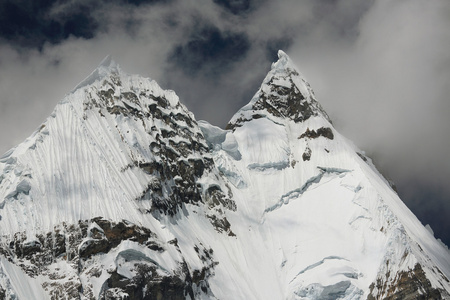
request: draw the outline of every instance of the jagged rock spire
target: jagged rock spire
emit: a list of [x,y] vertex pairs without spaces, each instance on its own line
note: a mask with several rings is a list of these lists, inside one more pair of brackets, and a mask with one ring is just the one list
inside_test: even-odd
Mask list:
[[314,93],[309,84],[298,71],[296,66],[285,52],[279,50],[278,53],[279,58],[277,62],[273,63],[271,69],[265,78],[260,88],[249,103],[240,110],[231,120],[227,126],[228,130],[240,125],[246,121],[264,116],[270,115],[279,118],[285,118],[290,119],[297,123],[302,122],[308,119],[312,116],[321,116],[331,123],[330,118],[315,98]]

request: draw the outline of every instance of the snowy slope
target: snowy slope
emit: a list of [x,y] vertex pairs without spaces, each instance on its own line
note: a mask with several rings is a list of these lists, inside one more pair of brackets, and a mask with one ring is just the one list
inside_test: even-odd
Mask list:
[[279,58],[248,105],[239,110],[224,130],[196,119],[179,101],[174,92],[163,90],[151,79],[125,73],[110,58],[106,58],[97,69],[58,104],[53,113],[30,138],[4,155],[0,160],[0,298],[37,299],[123,299],[272,299],[404,299],[418,297],[425,299],[450,299],[450,253],[414,216],[364,154],[334,129],[329,117],[317,101],[311,88],[286,54],[280,51]]
[[[229,218],[237,236],[252,247],[243,246],[245,261],[244,280],[250,278],[249,286],[254,288],[245,297],[249,299],[365,299],[371,297],[382,299],[391,295],[403,272],[410,272],[416,268],[416,277],[420,277],[417,265],[421,266],[433,288],[449,291],[450,255],[408,209],[364,155],[333,128],[327,115],[316,101],[312,90],[285,53],[280,52],[279,57],[252,100],[233,117],[228,127],[233,130],[226,132],[226,141],[233,141],[234,145],[242,155],[242,159],[234,159],[227,150],[229,142],[224,142],[214,146],[214,158],[218,167],[234,186],[235,199],[238,210]],[[426,293],[422,287],[418,287],[418,293]],[[292,104],[296,100],[301,104],[296,107]]]

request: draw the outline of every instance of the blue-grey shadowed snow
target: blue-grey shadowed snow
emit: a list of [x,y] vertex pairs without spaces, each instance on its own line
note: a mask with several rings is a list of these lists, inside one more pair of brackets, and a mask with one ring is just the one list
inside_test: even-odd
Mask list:
[[[324,176],[335,175],[339,175],[344,173],[351,172],[351,170],[342,169],[338,168],[329,168],[317,167],[320,171],[319,174],[308,179],[301,187],[291,191],[283,195],[277,203],[265,209],[264,213],[268,213],[273,211],[287,204],[292,200],[298,198],[310,188],[313,184],[317,184],[321,181]],[[356,192],[360,190],[356,190]]]
[[21,193],[25,195],[28,195],[31,188],[29,181],[27,179],[23,179],[17,186],[16,189],[7,195],[6,194],[5,199],[9,199],[12,198],[16,200],[18,200],[18,197]]
[[313,264],[308,266],[299,272],[297,274],[290,282],[292,282],[300,275],[314,268],[323,264],[327,260],[346,260],[345,258],[337,256],[328,256],[317,262]]
[[[301,297],[305,297],[309,299],[314,299],[331,300],[343,298],[346,296],[351,285],[350,281],[341,281],[336,284],[325,286],[318,284],[313,284],[309,286],[305,289],[302,289],[294,294]],[[349,291],[352,292],[359,296],[363,295],[363,290],[358,290],[354,291]]]
[[120,259],[122,259],[126,262],[147,262],[155,265],[161,270],[167,273],[169,273],[168,271],[154,260],[150,258],[141,252],[137,251],[133,249],[128,249],[126,250],[120,251],[116,258],[116,265]]

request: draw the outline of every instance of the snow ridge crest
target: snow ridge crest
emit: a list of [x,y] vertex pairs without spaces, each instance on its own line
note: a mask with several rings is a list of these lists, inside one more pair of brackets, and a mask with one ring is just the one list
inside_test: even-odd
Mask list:
[[286,71],[289,69],[294,70],[296,70],[298,73],[297,68],[288,55],[282,50],[278,50],[277,54],[278,58],[278,61],[272,63],[271,68],[271,70]]
[[120,66],[114,61],[111,55],[107,55],[101,62],[95,70],[87,77],[83,80],[76,86],[74,87],[70,93],[74,93],[75,91],[79,89],[87,86],[94,83],[95,81],[100,80],[105,77],[112,73],[117,73],[118,75],[121,71],[121,70]]

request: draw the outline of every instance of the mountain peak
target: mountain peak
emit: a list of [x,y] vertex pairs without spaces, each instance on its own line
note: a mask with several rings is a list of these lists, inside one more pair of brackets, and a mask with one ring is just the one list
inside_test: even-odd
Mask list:
[[305,121],[312,116],[321,116],[331,123],[330,118],[317,101],[313,91],[309,84],[298,71],[296,66],[285,52],[278,50],[278,61],[272,63],[272,68],[266,76],[261,86],[248,104],[239,110],[237,114],[233,117],[227,126],[228,130],[240,125],[244,122],[255,118],[266,117],[289,119],[297,123]]
[[87,86],[95,82],[96,81],[101,79],[113,73],[119,74],[121,71],[120,67],[113,59],[111,55],[107,55],[101,62],[95,70],[87,77],[76,86],[71,92],[72,93],[79,89]]
[[277,54],[278,56],[278,61],[272,63],[271,69],[274,70],[279,70],[279,71],[291,69],[296,69],[295,65],[290,58],[284,51],[280,50],[279,49]]
[[101,62],[98,67],[98,68],[103,67],[110,69],[111,69],[117,66],[116,62],[115,62],[110,54],[108,54]]

